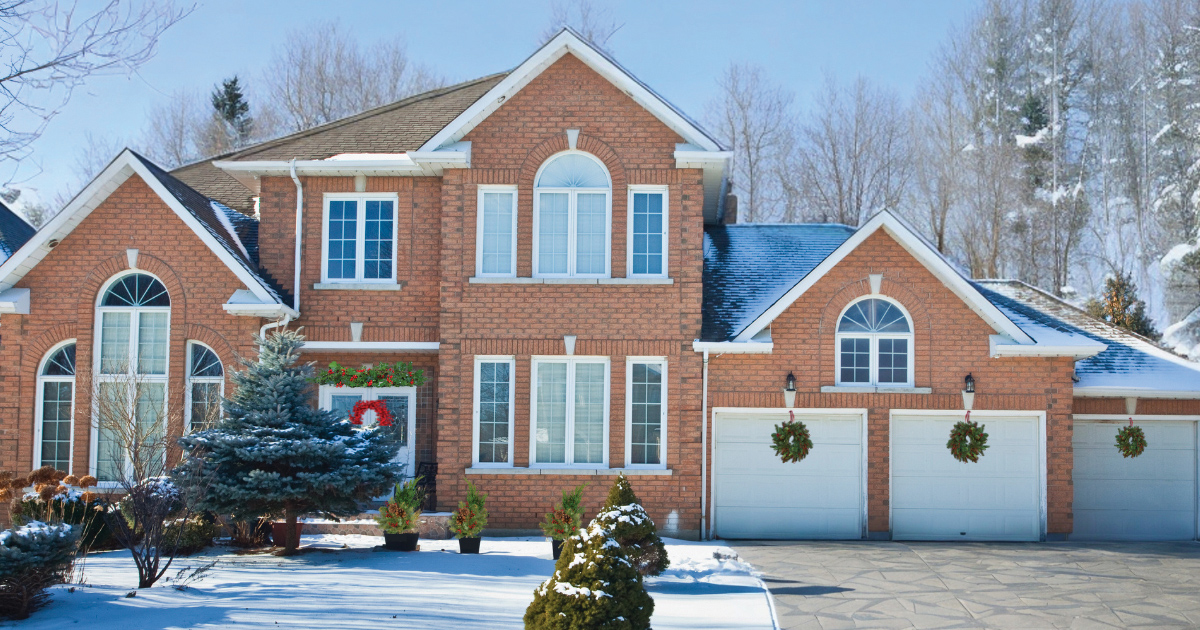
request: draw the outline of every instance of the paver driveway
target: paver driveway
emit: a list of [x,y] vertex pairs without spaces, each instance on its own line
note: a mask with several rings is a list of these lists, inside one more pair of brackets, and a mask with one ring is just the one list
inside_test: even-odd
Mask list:
[[787,630],[817,628],[1063,628],[1200,627],[1200,543],[1043,543],[745,542],[730,545],[761,572],[774,597],[781,627]]

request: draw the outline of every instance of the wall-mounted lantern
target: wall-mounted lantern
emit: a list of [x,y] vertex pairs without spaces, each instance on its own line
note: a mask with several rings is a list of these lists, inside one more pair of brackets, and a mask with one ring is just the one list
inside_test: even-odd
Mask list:
[[970,372],[964,379],[965,388],[962,393],[964,409],[969,412],[972,410],[975,391],[975,380]]
[[786,385],[784,390],[785,402],[785,406],[789,408],[794,407],[796,394],[796,380],[793,373],[789,372],[786,379]]

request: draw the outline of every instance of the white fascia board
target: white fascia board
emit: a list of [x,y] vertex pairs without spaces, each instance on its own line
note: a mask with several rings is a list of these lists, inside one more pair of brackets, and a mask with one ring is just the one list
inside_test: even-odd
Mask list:
[[1073,390],[1073,395],[1077,397],[1106,397],[1121,398],[1134,397],[1144,399],[1200,399],[1200,391],[1176,390],[1144,388],[1113,387],[1101,386],[1090,387],[1086,386],[1082,387],[1076,386]]
[[[394,154],[389,154],[378,159],[363,157],[367,154],[357,154],[348,159],[298,160],[294,164],[298,175],[317,176],[377,175],[404,176],[441,175],[444,168],[470,168],[470,153],[468,145],[465,150],[450,150],[406,153],[398,157]],[[259,191],[259,178],[266,176],[290,176],[293,162],[281,160],[238,161],[218,160],[211,164],[226,172],[252,191]]]
[[888,211],[882,211],[865,224],[790,290],[736,336],[734,341],[746,341],[754,337],[877,230],[883,229],[969,307],[995,330],[1021,344],[1032,344],[1036,342],[971,286],[969,282],[923,241]]
[[500,82],[424,144],[418,151],[431,151],[460,140],[472,129],[556,61],[566,54],[571,53],[629,96],[688,142],[707,151],[722,151],[721,147],[702,130],[614,62],[570,30],[565,29],[528,58]]
[[1097,342],[1085,344],[1060,345],[1042,344],[1018,344],[1001,335],[990,335],[989,340],[989,354],[993,357],[1072,357],[1076,359],[1082,359],[1097,355],[1107,349],[1107,344]]
[[773,351],[773,342],[739,342],[735,341],[717,342],[705,342],[697,340],[693,341],[693,352],[701,352],[706,351],[724,354],[771,354]]
[[27,288],[10,288],[0,292],[0,314],[30,314],[30,290]]
[[307,351],[327,351],[334,350],[339,351],[362,352],[402,351],[439,351],[440,342],[369,342],[335,341],[306,341],[300,350]]
[[222,307],[229,315],[240,316],[259,317],[271,319],[277,319],[287,316],[295,319],[300,314],[288,305],[272,301],[261,302],[256,295],[247,289],[239,289],[234,292]]
[[717,168],[723,170],[733,156],[733,151],[707,151],[689,144],[677,144],[674,154],[677,168]]

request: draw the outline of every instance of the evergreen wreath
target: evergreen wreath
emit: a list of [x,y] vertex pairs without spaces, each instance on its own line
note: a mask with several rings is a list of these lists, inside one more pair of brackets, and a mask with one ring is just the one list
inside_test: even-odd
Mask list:
[[776,426],[772,437],[774,450],[784,463],[801,461],[808,455],[813,446],[810,434],[805,424],[794,420],[794,412],[789,412],[790,420]]
[[349,419],[351,424],[360,425],[364,424],[362,418],[365,412],[369,410],[375,411],[378,426],[392,426],[393,417],[384,400],[374,400],[372,401],[361,401],[355,404],[350,414]]
[[1142,454],[1147,446],[1147,441],[1141,427],[1132,425],[1132,420],[1130,425],[1119,429],[1116,435],[1116,447],[1121,453],[1123,457],[1128,458],[1136,457]]
[[952,429],[947,446],[954,458],[961,462],[978,462],[979,458],[988,447],[987,442],[988,434],[984,431],[984,427],[975,422],[969,420],[969,414],[967,419],[956,423]]

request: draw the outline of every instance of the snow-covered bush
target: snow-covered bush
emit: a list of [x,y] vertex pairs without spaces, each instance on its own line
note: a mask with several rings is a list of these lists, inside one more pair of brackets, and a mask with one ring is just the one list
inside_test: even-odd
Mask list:
[[47,525],[36,520],[23,526],[0,532],[0,615],[14,619],[25,619],[34,610],[48,601],[47,587],[64,582],[70,574],[78,543],[78,529],[70,524]]
[[65,523],[80,526],[80,543],[84,548],[93,550],[113,548],[113,535],[105,520],[104,515],[108,502],[106,498],[90,491],[71,488],[67,493],[54,495],[48,501],[35,492],[28,492],[13,499],[10,505],[10,513],[12,521],[15,525],[23,525],[36,521],[55,523]]
[[173,543],[177,544],[177,555],[188,555],[199,552],[212,545],[213,538],[218,534],[218,527],[213,517],[207,513],[193,515],[185,519],[181,518],[175,519],[167,524],[164,534],[164,538],[169,544]]
[[622,473],[616,479],[603,506],[595,519],[613,532],[614,537],[628,555],[629,559],[641,575],[646,576],[658,575],[669,566],[669,559],[663,543],[656,531],[656,526],[642,506],[627,479]]
[[602,628],[616,630],[649,630],[654,601],[644,588],[641,576],[613,534],[596,518],[588,527],[567,539],[553,575],[534,591],[534,599],[527,609],[524,618],[526,630],[566,630]]

